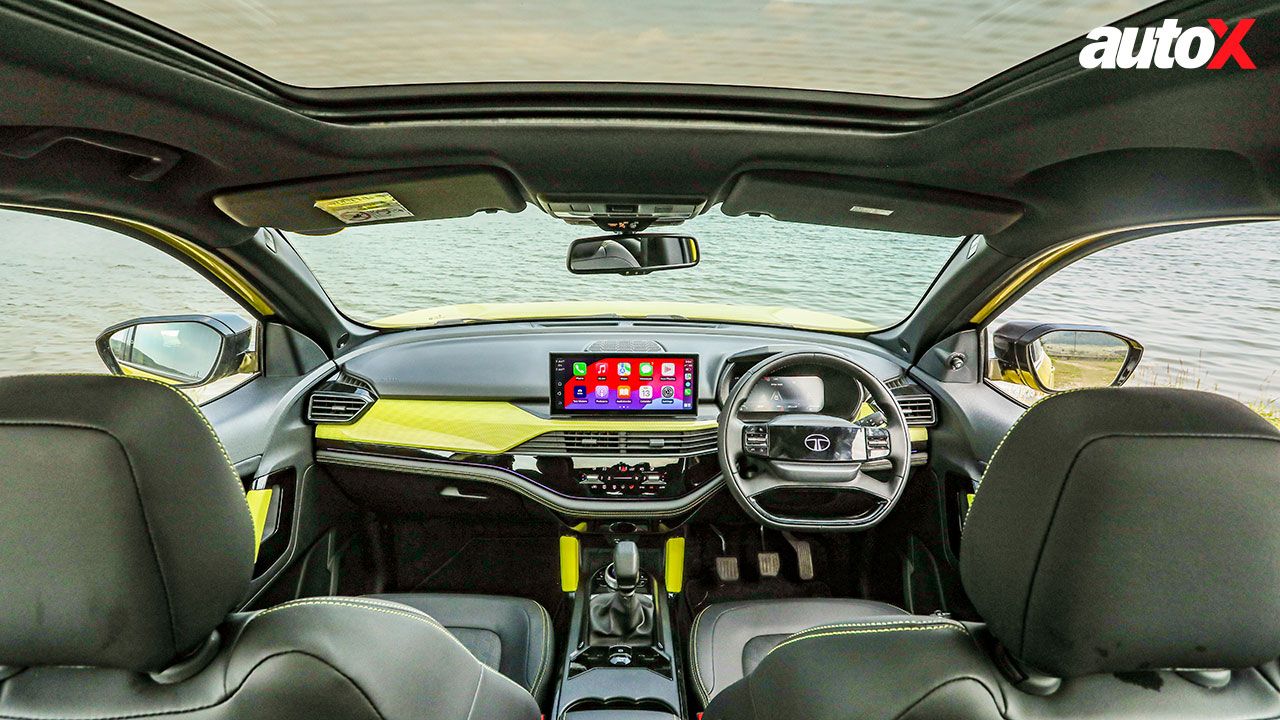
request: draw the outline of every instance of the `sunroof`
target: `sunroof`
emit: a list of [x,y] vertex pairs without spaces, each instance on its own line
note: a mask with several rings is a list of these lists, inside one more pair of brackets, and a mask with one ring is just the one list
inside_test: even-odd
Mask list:
[[117,0],[118,5],[206,45],[281,82],[311,88],[438,83],[524,82],[602,82],[685,83],[826,90],[924,98],[950,96],[1053,48],[1144,8],[1151,0],[1096,0],[1074,3],[1057,0],[869,0],[658,0],[651,2],[636,0],[479,0],[200,0]]

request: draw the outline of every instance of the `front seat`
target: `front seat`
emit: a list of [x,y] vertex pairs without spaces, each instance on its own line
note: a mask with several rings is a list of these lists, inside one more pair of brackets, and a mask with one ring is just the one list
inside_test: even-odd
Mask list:
[[327,718],[390,720],[489,718],[536,720],[540,710],[526,689],[481,663],[436,620],[414,608],[387,600],[339,597],[305,598],[255,613],[231,614],[246,594],[253,566],[253,529],[239,480],[203,416],[178,391],[151,381],[103,376],[20,376],[0,381],[0,718],[181,718],[188,720]]
[[967,519],[959,562],[964,587],[986,624],[917,616],[857,617],[796,633],[774,646],[750,675],[713,696],[705,716],[708,720],[766,718],[1032,719],[1037,718],[1280,718],[1280,590],[1280,431],[1241,403],[1211,393],[1141,388],[1088,390],[1051,396],[1027,412],[998,447]]

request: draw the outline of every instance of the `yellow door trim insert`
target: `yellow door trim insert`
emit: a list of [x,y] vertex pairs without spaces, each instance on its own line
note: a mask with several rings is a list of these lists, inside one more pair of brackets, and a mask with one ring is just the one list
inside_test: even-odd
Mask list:
[[611,420],[539,417],[511,403],[500,401],[430,400],[383,398],[376,401],[356,422],[347,425],[317,424],[315,435],[319,439],[485,454],[500,454],[540,435],[554,431],[684,431],[713,429],[718,426],[715,420],[644,419]]
[[255,542],[254,557],[256,561],[263,536],[273,493],[273,488],[250,490],[246,492],[246,498],[252,518]]

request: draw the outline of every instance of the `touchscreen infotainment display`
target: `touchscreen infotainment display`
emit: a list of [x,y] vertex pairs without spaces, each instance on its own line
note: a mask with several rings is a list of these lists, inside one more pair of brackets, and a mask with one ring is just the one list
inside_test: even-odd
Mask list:
[[551,354],[551,411],[556,414],[694,414],[697,410],[697,357],[693,355],[648,354],[644,355],[600,354]]

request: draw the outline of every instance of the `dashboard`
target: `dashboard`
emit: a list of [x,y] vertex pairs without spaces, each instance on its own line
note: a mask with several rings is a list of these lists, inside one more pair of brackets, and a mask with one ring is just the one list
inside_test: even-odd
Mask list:
[[[893,387],[900,398],[929,404],[912,434],[915,463],[927,458],[927,426],[933,422],[932,399],[908,380],[901,365],[884,351],[858,339],[823,336],[819,346],[813,334],[769,329],[693,327],[681,322],[658,330],[603,324],[559,330],[516,324],[492,328],[453,328],[396,335],[362,347],[343,361],[341,373],[314,391],[311,405],[319,462],[332,468],[354,467],[436,478],[465,478],[504,487],[565,517],[672,517],[695,509],[723,486],[717,452],[718,415],[732,384],[761,360],[785,349],[812,347],[842,352]],[[799,366],[765,379],[747,399],[742,412],[759,419],[789,413],[825,413],[875,423],[875,413],[859,383],[824,369]],[[323,412],[342,405],[343,394],[359,399],[348,403],[349,417]]]

